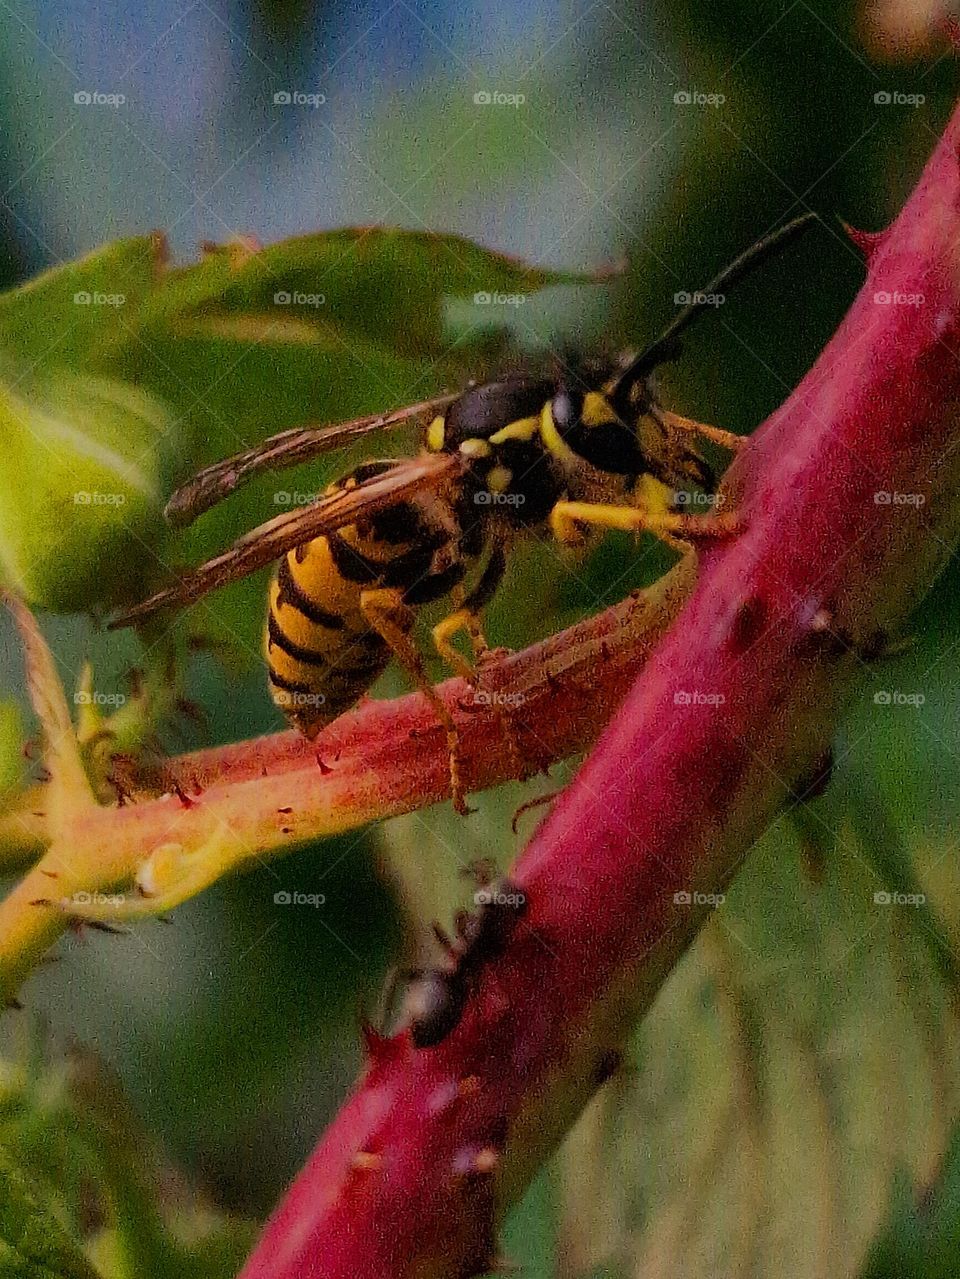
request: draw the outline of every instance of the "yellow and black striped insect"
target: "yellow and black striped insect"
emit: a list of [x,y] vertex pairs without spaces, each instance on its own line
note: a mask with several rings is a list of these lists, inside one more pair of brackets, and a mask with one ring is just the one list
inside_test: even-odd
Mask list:
[[394,655],[430,700],[448,735],[453,803],[464,812],[455,722],[430,683],[412,632],[418,608],[451,596],[455,606],[433,630],[434,647],[456,673],[473,682],[476,669],[453,644],[459,632],[470,636],[475,658],[483,654],[482,612],[502,578],[511,545],[523,535],[549,533],[563,541],[577,541],[588,526],[650,531],[685,551],[691,539],[730,531],[731,516],[679,514],[644,504],[644,481],[650,477],[671,489],[712,488],[713,476],[692,442],[697,434],[733,449],[740,437],[678,416],[659,404],[650,378],[657,365],[676,356],[678,337],[712,298],[811,224],[812,214],[786,225],[752,247],[695,296],[656,342],[638,355],[566,369],[556,376],[515,375],[396,410],[329,427],[292,429],[204,470],[174,494],[166,510],[172,522],[186,525],[257,472],[303,462],[362,437],[420,418],[427,425],[420,457],[364,463],[335,483],[314,503],[276,517],[240,538],[231,548],[115,620],[113,626],[137,623],[163,608],[182,606],[273,561],[278,564],[270,589],[265,645],[271,692],[288,719],[310,738],[360,699]]

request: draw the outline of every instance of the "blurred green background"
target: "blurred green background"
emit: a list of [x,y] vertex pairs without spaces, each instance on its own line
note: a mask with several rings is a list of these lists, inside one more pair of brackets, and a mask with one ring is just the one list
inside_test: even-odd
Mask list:
[[[924,6],[789,2],[452,4],[189,3],[159,7],[9,2],[0,31],[0,274],[8,286],[115,238],[166,229],[176,261],[194,260],[202,243],[251,234],[265,243],[316,229],[375,223],[454,232],[549,268],[585,270],[627,258],[626,274],[599,285],[550,289],[515,306],[448,305],[442,337],[421,351],[423,283],[400,278],[390,307],[357,294],[355,325],[340,313],[287,381],[270,349],[245,361],[243,340],[227,354],[215,385],[204,385],[200,346],[149,353],[166,372],[148,384],[194,427],[171,466],[178,474],[306,416],[330,419],[392,406],[495,364],[571,346],[610,349],[650,340],[675,312],[675,293],[695,288],[771,226],[814,208],[826,225],[744,285],[688,339],[681,362],[662,377],[667,402],[697,418],[748,433],[807,370],[863,280],[863,263],[836,220],[878,229],[898,210],[947,118],[956,92],[957,68],[937,41],[923,41]],[[865,677],[839,736],[837,779],[829,794],[771,831],[637,1038],[635,1071],[609,1089],[519,1210],[508,1248],[535,1276],[949,1274],[957,1176],[937,1189],[960,1100],[955,995],[958,732],[958,574],[953,566],[917,617],[914,649]],[[11,1055],[27,1021],[45,1028],[51,1058],[77,1042],[108,1063],[139,1122],[218,1207],[262,1219],[334,1110],[358,1069],[357,1023],[415,929],[463,897],[457,870],[477,852],[513,857],[512,808],[548,785],[537,781],[487,798],[465,828],[440,809],[315,847],[216,889],[129,937],[68,939],[25,989],[26,1012],[6,1020]],[[614,537],[567,572],[537,547],[521,553],[489,619],[492,642],[519,645],[614,600],[664,567],[659,550]],[[204,653],[191,663],[187,690],[209,719],[166,738],[172,750],[279,728],[256,657],[263,580],[231,591],[210,613],[211,632],[232,642],[225,661]],[[41,615],[69,689],[91,655],[100,688],[117,688],[138,651],[131,636],[109,637],[84,615]],[[213,517],[182,552],[190,558],[270,513],[271,480]],[[27,710],[18,644],[1,618],[0,690]],[[325,894],[323,911],[277,909],[278,888]],[[884,690],[923,694],[922,705],[877,705]],[[901,909],[874,896],[921,891],[926,903]],[[120,105],[75,102],[75,94],[123,95]],[[323,103],[276,104],[276,94],[321,95]],[[317,474],[296,472],[288,485],[312,492]],[[209,394],[217,413],[191,412]]]

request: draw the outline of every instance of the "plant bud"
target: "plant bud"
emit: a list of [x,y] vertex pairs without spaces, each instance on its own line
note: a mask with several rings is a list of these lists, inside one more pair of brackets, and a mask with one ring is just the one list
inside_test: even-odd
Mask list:
[[162,510],[167,464],[176,434],[171,416],[157,400],[132,385],[111,378],[62,374],[26,395],[0,383],[0,578],[33,605],[63,613],[99,609],[136,596],[142,590],[145,572],[156,565],[150,549],[159,546],[164,535]]

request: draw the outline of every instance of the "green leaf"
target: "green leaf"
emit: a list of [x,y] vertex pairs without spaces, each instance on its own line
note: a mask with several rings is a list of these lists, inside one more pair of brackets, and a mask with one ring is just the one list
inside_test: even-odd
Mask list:
[[53,268],[17,288],[0,293],[0,366],[11,379],[29,372],[36,381],[56,369],[104,369],[110,364],[117,343],[129,340],[128,326],[140,303],[157,284],[162,256],[162,240],[155,236],[124,239],[104,246],[76,261]]
[[909,1178],[903,1171],[897,1179],[887,1222],[875,1241],[860,1279],[954,1279],[960,1254],[960,1128],[955,1133],[936,1183],[919,1196],[912,1187]]
[[[333,327],[346,337],[360,336],[412,357],[442,353],[443,300],[485,294],[524,295],[554,285],[584,283],[598,278],[587,273],[544,270],[484,248],[459,236],[380,227],[342,229],[301,236],[253,251],[230,246],[209,254],[197,265],[169,271],[140,317],[145,329],[165,325],[214,331],[229,318],[243,317],[254,340],[293,342],[308,340],[309,332]],[[252,316],[261,316],[261,328],[249,323]]]
[[97,1279],[97,1274],[57,1220],[43,1204],[39,1195],[6,1149],[0,1145],[0,1279]]

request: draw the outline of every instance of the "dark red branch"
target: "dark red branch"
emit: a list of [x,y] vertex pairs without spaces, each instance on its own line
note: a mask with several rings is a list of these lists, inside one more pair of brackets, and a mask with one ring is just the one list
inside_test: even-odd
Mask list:
[[504,956],[489,965],[459,1027],[439,1047],[415,1052],[405,1034],[375,1047],[369,1069],[273,1218],[243,1273],[243,1279],[437,1279],[481,1274],[494,1260],[497,1223],[610,1070],[630,1028],[696,931],[707,908],[674,897],[720,890],[755,838],[815,770],[829,747],[845,685],[888,635],[899,629],[955,545],[960,517],[958,437],[960,266],[960,123],[955,116],[906,208],[887,233],[870,245],[868,279],[836,335],[793,395],[757,433],[732,470],[725,487],[745,518],[742,534],[705,552],[698,586],[581,772],[534,837],[512,873],[528,897],[529,912]]

